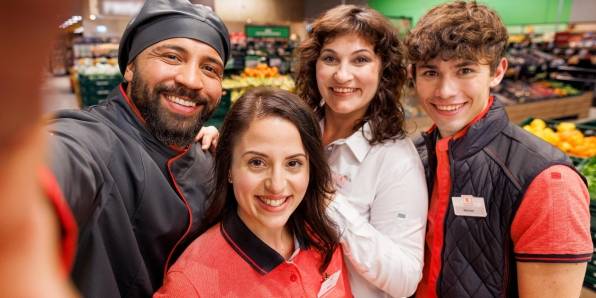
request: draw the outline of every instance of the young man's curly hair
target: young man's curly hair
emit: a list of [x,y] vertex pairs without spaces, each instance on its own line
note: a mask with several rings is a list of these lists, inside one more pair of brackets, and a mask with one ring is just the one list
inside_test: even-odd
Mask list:
[[422,17],[406,39],[407,55],[409,62],[414,64],[422,62],[426,62],[438,57],[444,60],[459,59],[468,60],[489,65],[492,73],[496,68],[500,60],[504,56],[508,39],[508,33],[498,14],[493,10],[484,5],[475,2],[455,1],[438,6],[430,10]]
[[388,20],[379,13],[372,9],[353,5],[340,5],[326,12],[312,23],[312,28],[307,38],[298,49],[296,81],[298,95],[311,106],[320,120],[324,117],[324,109],[319,107],[321,98],[316,79],[316,62],[325,43],[343,34],[355,34],[370,42],[373,46],[375,52],[380,58],[382,65],[378,89],[367,110],[363,119],[354,126],[354,131],[358,130],[367,120],[371,126],[372,137],[368,140],[370,144],[381,143],[387,140],[405,137],[405,115],[400,100],[407,77],[403,44],[398,38],[397,33]]

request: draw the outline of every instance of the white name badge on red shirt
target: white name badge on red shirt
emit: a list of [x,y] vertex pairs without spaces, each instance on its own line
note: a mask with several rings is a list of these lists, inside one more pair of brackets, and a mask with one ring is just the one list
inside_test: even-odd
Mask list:
[[452,197],[452,201],[454,209],[455,214],[459,216],[482,217],[486,217],[487,215],[484,199],[481,197],[475,197],[471,195],[463,195],[460,197]]
[[337,283],[339,279],[341,273],[341,269],[331,275],[326,279],[325,280],[321,286],[319,293],[318,292],[317,297],[321,297],[330,291]]

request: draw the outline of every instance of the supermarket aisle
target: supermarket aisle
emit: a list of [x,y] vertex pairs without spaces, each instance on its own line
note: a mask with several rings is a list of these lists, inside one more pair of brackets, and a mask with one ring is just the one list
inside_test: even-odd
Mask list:
[[46,113],[50,113],[59,109],[66,109],[79,108],[79,104],[75,94],[71,92],[70,82],[68,76],[54,76],[48,75],[45,82],[42,86],[43,111]]

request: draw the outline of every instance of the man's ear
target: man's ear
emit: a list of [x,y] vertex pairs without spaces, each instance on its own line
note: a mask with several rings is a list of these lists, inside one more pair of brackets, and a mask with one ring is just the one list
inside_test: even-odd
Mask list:
[[490,88],[495,87],[500,83],[504,76],[508,67],[508,62],[506,58],[501,58],[494,72],[490,83]]
[[130,62],[126,67],[124,75],[124,80],[127,82],[131,82],[133,78],[135,64],[134,62]]

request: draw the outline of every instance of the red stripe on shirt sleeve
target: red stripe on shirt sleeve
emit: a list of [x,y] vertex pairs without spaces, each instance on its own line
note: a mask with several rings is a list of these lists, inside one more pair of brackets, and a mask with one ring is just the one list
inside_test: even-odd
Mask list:
[[48,168],[42,167],[38,172],[41,185],[44,192],[54,208],[60,223],[61,233],[61,255],[64,272],[69,273],[72,267],[74,261],[78,231],[77,225],[73,215],[52,172]]
[[554,255],[534,254],[515,254],[516,261],[523,262],[536,262],[559,263],[579,263],[586,262],[590,261],[592,257],[592,253],[585,254],[561,254],[557,255],[553,254]]

